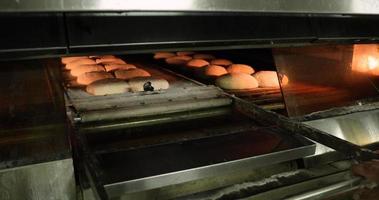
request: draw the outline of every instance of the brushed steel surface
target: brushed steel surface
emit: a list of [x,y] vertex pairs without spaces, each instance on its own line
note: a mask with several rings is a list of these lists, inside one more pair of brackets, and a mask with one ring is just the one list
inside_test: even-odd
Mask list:
[[72,200],[76,199],[76,194],[74,172],[72,159],[63,159],[65,160],[60,160],[21,167],[2,170],[0,172],[0,200],[38,200],[42,199],[57,200]]
[[[372,111],[361,112],[335,117],[315,120],[304,122],[306,124],[317,129],[321,130],[345,140],[358,145],[365,145],[377,142],[379,141],[379,110]],[[317,142],[316,150],[316,154],[322,154],[328,152],[333,150]]]
[[198,11],[202,12],[206,11],[229,12],[261,12],[284,13],[309,13],[352,14],[379,14],[379,2],[376,0],[182,0],[178,1],[166,0],[157,0],[153,1],[143,0],[57,0],[53,1],[49,0],[2,0],[0,3],[0,12],[16,12],[63,11],[125,11]]

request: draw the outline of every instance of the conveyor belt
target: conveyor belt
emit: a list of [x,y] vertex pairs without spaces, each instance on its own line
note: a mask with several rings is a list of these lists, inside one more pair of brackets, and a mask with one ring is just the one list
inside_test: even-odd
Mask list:
[[[163,115],[171,114],[175,115],[177,119],[184,118],[190,114],[187,112],[197,112],[201,110],[209,115],[218,115],[226,112],[213,112],[213,110],[228,106],[232,103],[231,99],[225,96],[221,90],[213,86],[207,86],[190,80],[167,70],[151,66],[148,64],[132,63],[150,72],[152,76],[166,79],[170,84],[170,89],[148,92],[140,92],[134,93],[130,92],[121,94],[100,96],[94,96],[85,92],[84,88],[74,84],[74,79],[66,75],[66,82],[65,86],[66,90],[67,105],[70,109],[75,122],[80,123],[82,127],[90,128],[93,131],[100,127],[98,130],[111,129],[134,126],[137,121],[146,121],[146,117],[150,121],[163,121],[158,119]],[[88,126],[85,126],[86,123],[92,123]],[[128,121],[118,122],[123,119]],[[171,116],[169,120],[175,120]],[[113,122],[116,126],[111,126]],[[163,118],[167,119],[167,115]],[[140,120],[132,120],[136,118]]]

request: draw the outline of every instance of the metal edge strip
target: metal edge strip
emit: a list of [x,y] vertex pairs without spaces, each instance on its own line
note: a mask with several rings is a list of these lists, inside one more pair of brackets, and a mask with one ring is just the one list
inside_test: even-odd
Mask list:
[[182,0],[178,1],[166,0],[153,1],[143,0],[63,0],[59,1],[43,0],[22,1],[16,0],[2,0],[0,3],[0,12],[46,12],[50,11],[61,12],[106,11],[170,11],[199,12],[244,12],[277,13],[303,13],[348,14],[379,14],[379,4],[377,0]]

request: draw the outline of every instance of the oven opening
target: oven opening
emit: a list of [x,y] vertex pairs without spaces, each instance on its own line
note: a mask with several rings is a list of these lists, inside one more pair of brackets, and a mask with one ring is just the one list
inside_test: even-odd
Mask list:
[[[20,128],[20,124],[31,127],[43,125],[49,128],[40,133],[46,133],[46,142],[59,137],[47,133],[63,133],[66,125],[71,128],[75,147],[84,151],[84,155],[92,158],[96,161],[86,160],[88,166],[94,166],[103,173],[103,177],[95,177],[106,187],[112,188],[119,183],[135,186],[144,181],[155,181],[158,175],[172,176],[178,180],[178,184],[196,181],[193,177],[182,179],[175,177],[200,168],[220,172],[214,176],[223,177],[225,173],[219,167],[223,165],[234,166],[245,173],[250,171],[252,167],[260,167],[293,160],[314,154],[316,148],[314,143],[301,137],[295,136],[276,124],[269,125],[260,123],[256,119],[242,112],[236,102],[248,102],[281,115],[295,118],[322,111],[375,101],[378,94],[378,76],[377,69],[379,64],[377,46],[373,45],[319,45],[296,47],[249,49],[201,50],[186,49],[135,54],[102,55],[84,54],[79,58],[72,57],[14,61],[1,63],[2,86],[1,116],[4,121],[0,126],[5,129]],[[40,137],[44,134],[34,135],[29,133],[25,138],[19,130],[20,139]],[[151,189],[166,187],[165,182],[156,181],[157,185],[151,185]],[[145,190],[146,188],[126,191],[132,193]],[[15,75],[23,77],[18,80]],[[266,161],[258,160],[263,157]]]

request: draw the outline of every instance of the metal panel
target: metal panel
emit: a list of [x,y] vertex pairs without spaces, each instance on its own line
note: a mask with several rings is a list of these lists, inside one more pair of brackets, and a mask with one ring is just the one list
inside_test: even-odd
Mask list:
[[329,13],[352,14],[379,14],[379,6],[378,1],[374,0],[249,0],[183,0],[179,1],[165,0],[154,1],[144,0],[63,0],[59,1],[43,0],[22,1],[14,0],[2,0],[0,3],[0,11],[5,12],[16,12],[55,11],[210,11],[233,12],[265,12],[288,13]]
[[58,200],[71,200],[76,199],[76,194],[74,172],[72,159],[66,159],[50,162],[49,162],[22,167],[3,170],[0,171],[0,199],[5,200],[22,200],[26,199],[35,200],[43,199]]
[[2,30],[0,33],[0,60],[5,60],[20,57],[44,56],[46,57],[57,54],[62,54],[66,53],[66,43],[65,32],[63,22],[63,14],[57,14],[48,13],[38,14],[17,14],[13,13],[11,14],[0,14],[0,26]]
[[70,52],[75,53],[102,51],[116,52],[117,51],[152,51],[151,49],[170,49],[184,48],[211,47],[213,48],[222,46],[227,48],[254,45],[273,45],[277,43],[290,42],[295,43],[294,41],[299,42],[310,41],[315,38],[310,24],[308,18],[297,16],[290,16],[228,15],[216,13],[210,14],[200,14],[177,16],[166,15],[154,16],[131,16],[126,13],[86,13],[76,14],[70,13],[66,15],[67,17],[67,23],[70,42]]
[[379,23],[379,18],[370,16],[332,16],[334,17],[328,16],[318,16],[313,18],[312,18],[315,25],[318,37],[321,40],[326,39],[330,40],[335,39],[346,39],[353,38],[356,40],[353,42],[370,42],[370,40],[375,43],[374,39],[379,39],[379,30],[371,25]]

